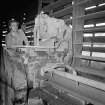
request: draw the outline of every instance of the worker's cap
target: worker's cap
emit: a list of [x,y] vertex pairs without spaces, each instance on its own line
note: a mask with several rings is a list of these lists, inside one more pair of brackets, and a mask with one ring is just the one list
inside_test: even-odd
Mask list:
[[17,23],[18,27],[19,26],[19,22],[13,18],[11,20],[10,19],[8,24],[10,27],[11,23]]

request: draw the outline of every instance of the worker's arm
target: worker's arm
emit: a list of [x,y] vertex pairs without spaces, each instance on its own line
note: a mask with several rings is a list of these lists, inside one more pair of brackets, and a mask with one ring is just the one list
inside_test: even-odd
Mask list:
[[12,46],[12,42],[10,36],[10,34],[7,34],[5,38],[5,42],[7,47],[10,48]]

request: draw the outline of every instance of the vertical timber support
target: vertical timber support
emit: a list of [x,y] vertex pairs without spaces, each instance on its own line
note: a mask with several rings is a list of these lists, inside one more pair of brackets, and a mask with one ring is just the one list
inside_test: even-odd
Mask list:
[[73,18],[72,22],[73,30],[73,54],[74,52],[73,57],[73,66],[76,65],[77,66],[78,65],[79,67],[80,63],[80,59],[78,58],[76,58],[76,56],[81,55],[82,49],[83,35],[84,21],[83,17],[82,17],[84,14],[84,7],[83,7],[79,5],[78,6],[79,2],[83,1],[81,0],[73,0]]
[[41,12],[42,8],[42,0],[38,0],[38,14]]

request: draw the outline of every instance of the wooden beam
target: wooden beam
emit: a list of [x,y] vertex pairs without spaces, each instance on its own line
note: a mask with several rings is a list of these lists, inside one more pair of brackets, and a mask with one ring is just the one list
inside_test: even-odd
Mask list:
[[[84,19],[82,18],[77,18],[83,16],[84,16],[84,8],[78,5],[77,4],[82,1],[80,0],[74,0],[73,3],[74,1],[73,10],[72,22],[73,34],[73,43],[82,43],[83,39],[83,33],[82,29],[84,28]],[[77,44],[73,44],[74,55],[80,55],[81,54],[82,46],[83,45]],[[76,58],[74,58],[73,61],[73,65],[80,65],[81,61],[80,63],[80,59]],[[76,29],[80,29],[80,31],[75,31]]]
[[95,52],[105,53],[105,47],[89,47],[85,46],[84,48],[84,45],[82,51],[86,51]]
[[94,38],[92,37],[85,37],[83,38],[83,42],[87,42],[98,43],[96,44],[101,43],[105,43],[105,36],[99,36],[95,37]]
[[99,26],[101,27],[96,27],[86,28],[82,31],[87,33],[89,32],[90,33],[96,32],[94,33],[99,32],[105,32],[105,27],[103,26]]
[[24,32],[27,33],[28,31],[33,32],[34,27],[28,29]]
[[82,32],[87,33],[100,32],[105,32],[105,27],[103,26],[98,26],[100,27],[95,27],[85,28],[81,29],[77,28],[74,30],[72,31],[79,31],[77,32],[82,31],[84,31]]
[[54,17],[63,17],[64,16],[72,13],[72,6],[70,6],[68,7],[54,13],[53,14]]
[[42,8],[42,0],[38,0],[38,14],[41,12]]
[[78,71],[84,73],[89,74],[87,75],[91,74],[89,75],[94,75],[99,76],[105,78],[105,71],[103,70],[98,70],[87,67],[74,66],[73,68],[78,72]]
[[88,14],[97,12],[105,10],[105,5],[101,6],[98,6],[94,8],[87,10],[85,10],[85,14]]
[[24,24],[24,25],[29,26],[27,25],[35,24],[35,21],[33,20],[31,21],[30,21]]
[[27,37],[28,34],[28,36],[33,34],[33,32],[28,32],[30,33],[25,33]]
[[79,56],[74,56],[74,57],[82,59],[94,61],[105,62],[105,58],[97,57],[93,57],[89,56],[77,55]]
[[91,14],[85,15],[83,16],[85,20],[88,19],[96,18],[100,18],[105,16],[105,9],[104,11],[96,12]]
[[77,19],[81,19],[79,18],[87,20],[90,19],[100,18],[105,17],[105,10],[103,11],[102,11],[94,13],[81,16],[76,17]]
[[53,1],[51,0],[42,0],[42,3],[51,3]]
[[27,30],[34,27],[34,24],[33,24],[30,26],[24,28]]
[[82,83],[86,85],[88,85],[95,88],[105,91],[105,83],[99,82],[94,80],[88,79],[84,77],[74,75],[64,72],[58,71],[54,71],[55,74],[62,76],[65,78],[71,79],[71,80]]
[[78,5],[79,5],[86,8],[92,6],[99,5],[97,4],[105,3],[105,0],[80,0],[82,1],[77,4]]
[[43,8],[43,11],[48,12],[60,6],[62,6],[71,2],[73,1],[71,0],[60,0],[56,1],[56,2],[49,5]]
[[34,48],[36,52],[37,51],[45,51],[43,50],[47,51],[45,50],[46,48],[48,52],[48,50],[53,49],[57,47],[51,47],[39,46],[20,46],[14,45],[16,46],[9,47],[5,47],[5,50],[8,51],[7,49],[16,48]]
[[102,18],[91,19],[85,20],[85,24],[84,22],[85,25],[90,24],[94,24],[101,23],[105,22],[105,20],[102,16]]

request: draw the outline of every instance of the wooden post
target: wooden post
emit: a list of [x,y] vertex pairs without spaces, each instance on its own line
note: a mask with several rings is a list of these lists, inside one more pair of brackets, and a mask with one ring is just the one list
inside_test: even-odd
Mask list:
[[[79,18],[79,16],[83,16],[84,14],[84,7],[83,7],[79,5],[75,5],[82,1],[83,0],[73,0],[73,16],[72,20],[73,32],[73,47],[74,51],[73,49],[74,56],[73,65],[80,65],[80,59],[75,57],[75,56],[80,55],[81,55],[82,49],[83,35],[83,31],[82,30],[84,27],[84,19],[83,18]],[[81,31],[76,31],[79,30]]]
[[38,0],[38,14],[41,12],[42,8],[42,0]]

